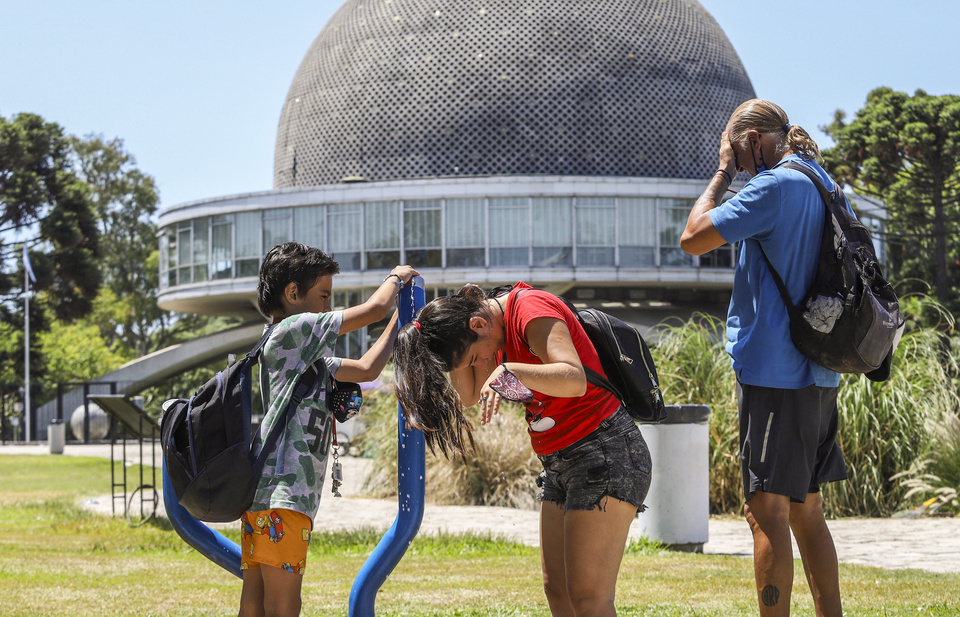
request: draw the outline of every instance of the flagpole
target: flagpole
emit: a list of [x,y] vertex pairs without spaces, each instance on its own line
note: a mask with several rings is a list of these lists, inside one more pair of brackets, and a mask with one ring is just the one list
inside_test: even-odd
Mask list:
[[25,439],[28,443],[33,436],[31,418],[32,414],[30,390],[30,352],[29,315],[30,285],[31,280],[36,281],[29,258],[26,242],[22,243],[24,272],[25,328],[24,373],[25,378],[24,399]]
[[[25,419],[25,433],[26,441],[29,442],[32,436],[31,413],[30,382],[30,350],[29,321],[29,307],[30,291],[29,270],[25,264],[24,271],[25,283],[25,364],[24,370],[25,374],[24,407]],[[26,260],[26,248],[24,248],[24,255]]]

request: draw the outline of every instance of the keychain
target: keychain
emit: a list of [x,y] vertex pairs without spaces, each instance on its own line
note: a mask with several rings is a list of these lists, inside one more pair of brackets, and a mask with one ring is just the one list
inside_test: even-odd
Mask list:
[[339,456],[338,452],[339,448],[336,435],[336,422],[334,422],[333,427],[332,455],[333,459],[333,465],[331,473],[332,488],[332,492],[335,497],[342,497],[339,489],[342,484],[343,479],[342,470],[342,466],[339,460]]
[[339,491],[339,488],[342,484],[343,477],[342,476],[342,466],[338,459],[337,449],[334,449],[333,454],[333,467],[331,475],[332,483],[332,492],[335,497],[343,497]]

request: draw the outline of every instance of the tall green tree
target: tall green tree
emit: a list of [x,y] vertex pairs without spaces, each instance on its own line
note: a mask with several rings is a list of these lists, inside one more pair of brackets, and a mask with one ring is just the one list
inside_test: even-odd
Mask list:
[[[159,205],[159,195],[154,179],[138,168],[134,156],[126,151],[121,139],[106,140],[102,135],[88,135],[81,138],[71,137],[70,142],[77,175],[87,186],[105,246],[109,246],[101,262],[104,282],[96,299],[94,309],[82,323],[99,327],[104,347],[98,358],[116,363],[133,359],[169,345],[228,327],[231,321],[217,320],[205,315],[179,314],[161,310],[156,301],[159,284],[159,254],[154,216]],[[143,393],[149,399],[192,390],[210,376],[204,371],[199,379],[192,372]],[[82,350],[72,350],[58,366],[85,361]],[[103,371],[117,368],[106,362],[102,365]],[[60,374],[64,371],[53,371],[53,356],[50,350],[52,374]],[[188,382],[191,387],[178,387]]]
[[895,278],[932,282],[937,300],[954,310],[958,309],[957,290],[960,285],[960,244],[956,240],[960,228],[960,95],[932,96],[920,89],[911,95],[884,87],[870,91],[865,105],[848,124],[844,111],[837,111],[833,123],[825,129],[837,145],[823,153],[828,170],[861,193],[879,197],[888,207],[887,235]]
[[[31,333],[49,329],[48,310],[59,320],[72,321],[88,313],[101,282],[99,265],[99,233],[95,221],[96,215],[89,199],[86,186],[73,172],[70,157],[70,147],[61,127],[34,114],[22,113],[10,119],[0,116],[0,257],[0,320],[9,327],[22,331],[23,320],[21,297],[23,289],[22,243],[26,242],[37,281],[31,288],[40,292],[31,303]],[[9,346],[0,349],[0,361],[22,368],[23,347],[21,338],[20,350]],[[39,376],[44,369],[40,354],[31,353],[31,372]]]
[[93,324],[88,317],[70,325],[60,321],[52,322],[51,329],[38,335],[39,342],[43,349],[47,365],[47,379],[51,385],[57,382],[76,382],[94,380],[108,372],[116,369],[124,363],[125,358],[112,350],[100,334],[100,330],[97,324]]
[[79,177],[86,183],[103,241],[111,250],[105,251],[101,264],[105,287],[117,303],[115,319],[101,322],[101,334],[109,345],[120,341],[135,357],[154,351],[165,339],[164,333],[168,330],[171,314],[158,308],[156,302],[158,283],[158,249],[156,239],[157,228],[153,218],[159,203],[159,195],[154,179],[137,168],[134,156],[124,150],[123,141],[119,139],[107,140],[101,135],[88,135],[82,138],[70,137],[69,141]]

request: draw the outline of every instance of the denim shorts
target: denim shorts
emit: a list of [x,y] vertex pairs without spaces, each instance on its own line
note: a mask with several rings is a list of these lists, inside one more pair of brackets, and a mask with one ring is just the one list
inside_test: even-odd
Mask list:
[[638,428],[626,410],[622,408],[600,423],[596,430],[582,439],[556,452],[538,457],[544,468],[536,480],[541,489],[538,499],[563,505],[565,511],[603,509],[605,497],[610,497],[632,504],[641,512],[645,509],[643,502],[650,486],[652,465],[649,450]]

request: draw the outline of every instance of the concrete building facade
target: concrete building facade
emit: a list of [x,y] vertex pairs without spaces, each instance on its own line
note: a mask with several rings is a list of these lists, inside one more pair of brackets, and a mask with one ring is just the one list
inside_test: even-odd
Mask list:
[[[305,56],[289,90],[278,123],[273,190],[196,201],[167,208],[160,214],[161,284],[158,302],[163,309],[259,318],[255,305],[256,278],[262,254],[278,243],[293,239],[324,249],[341,263],[335,306],[359,303],[396,263],[408,263],[422,271],[430,299],[469,282],[490,286],[523,280],[586,304],[599,304],[643,327],[699,309],[722,314],[732,285],[735,247],[727,245],[699,258],[683,254],[678,242],[691,206],[716,168],[719,136],[736,105],[756,95],[742,63],[718,24],[696,0],[483,0],[348,0],[322,29]],[[351,343],[364,347],[364,332]]]
[[468,2],[411,0],[347,1],[310,46],[291,86],[278,125],[273,190],[184,203],[161,212],[161,307],[171,310],[240,315],[256,320],[254,292],[260,257],[274,244],[292,239],[323,248],[341,263],[338,303],[358,302],[397,263],[410,263],[422,272],[432,295],[469,282],[494,285],[522,279],[583,301],[620,303],[640,310],[677,302],[721,304],[732,280],[733,248],[728,246],[697,259],[679,250],[679,237],[691,205],[715,166],[717,137],[736,104],[755,95],[738,56],[714,20],[695,0],[665,0],[569,2],[558,0]]

